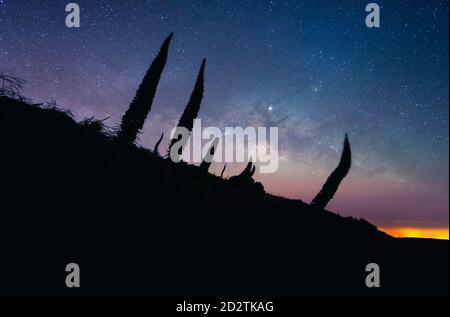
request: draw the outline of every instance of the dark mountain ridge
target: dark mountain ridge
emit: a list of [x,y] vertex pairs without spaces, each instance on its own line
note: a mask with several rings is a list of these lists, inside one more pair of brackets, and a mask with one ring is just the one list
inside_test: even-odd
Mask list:
[[[61,295],[208,296],[219,295],[226,296],[253,295],[278,296],[351,295],[355,296],[408,295],[448,295],[448,241],[425,239],[395,239],[364,220],[340,216],[324,209],[350,168],[350,146],[346,138],[341,161],[311,205],[299,200],[292,200],[265,193],[263,186],[252,179],[254,168],[251,162],[241,174],[227,179],[207,173],[207,169],[181,162],[175,163],[154,151],[137,146],[134,142],[150,109],[156,87],[165,62],[170,36],[147,73],[117,133],[104,127],[101,121],[90,119],[77,123],[68,112],[49,106],[32,104],[16,95],[0,95],[1,193],[0,233],[4,247],[0,268],[1,272],[0,295]],[[203,90],[204,61],[190,100],[180,122],[187,122],[196,117]],[[82,272],[81,289],[65,288],[65,265],[72,262],[78,263]],[[365,266],[370,263],[378,263],[381,271],[381,288],[367,288]],[[154,88],[151,93],[145,92],[145,84]]]

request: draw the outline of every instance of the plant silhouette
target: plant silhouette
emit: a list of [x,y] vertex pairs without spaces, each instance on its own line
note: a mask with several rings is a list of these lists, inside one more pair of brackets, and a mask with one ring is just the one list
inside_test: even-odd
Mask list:
[[23,79],[6,75],[2,74],[0,74],[0,96],[8,96],[13,98],[22,99],[21,91],[25,83]]
[[214,154],[215,154],[215,150],[219,142],[219,138],[215,138],[212,142],[210,147],[202,161],[199,167],[204,171],[206,172],[208,171],[213,160]]
[[240,174],[236,176],[232,176],[230,179],[230,181],[238,182],[247,181],[251,179],[252,179],[256,169],[251,160],[250,162],[248,162],[245,168]]
[[223,178],[224,173],[226,169],[226,164],[224,164],[223,168],[220,174],[220,177]]
[[350,169],[351,165],[351,153],[350,144],[346,133],[345,137],[343,149],[340,161],[336,169],[332,172],[328,178],[320,191],[311,202],[312,207],[313,206],[321,209],[325,208],[328,203],[334,196],[340,184],[345,177],[348,173]]
[[120,128],[117,134],[118,140],[123,143],[128,144],[135,142],[137,135],[143,127],[146,118],[151,109],[152,104],[161,75],[167,60],[168,50],[173,34],[172,32],[164,41],[158,54],[149,68],[138,89],[135,96],[126,112],[122,118]]
[[156,154],[158,154],[158,150],[160,143],[161,143],[164,136],[164,132],[163,132],[155,145],[154,148],[153,152]]
[[[203,59],[197,78],[194,88],[188,103],[178,123],[177,127],[181,127],[186,129],[190,132],[192,131],[194,119],[196,118],[200,109],[200,105],[202,100],[204,87],[204,76],[206,61],[206,59]],[[181,140],[181,136],[179,135],[172,139],[169,148],[168,154],[170,154],[173,145]],[[178,155],[181,156],[184,148],[187,143],[187,139],[179,149]]]

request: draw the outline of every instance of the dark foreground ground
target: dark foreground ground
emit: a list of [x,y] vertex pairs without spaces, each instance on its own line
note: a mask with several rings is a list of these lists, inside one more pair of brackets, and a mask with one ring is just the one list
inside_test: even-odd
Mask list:
[[[194,166],[173,163],[148,150],[132,146],[119,146],[113,137],[102,131],[101,124],[93,120],[78,123],[61,111],[34,106],[5,97],[0,97],[0,240],[2,245],[0,263],[0,295],[41,295],[64,296],[71,295],[198,296],[262,295],[271,296],[362,295],[448,295],[449,276],[448,241],[421,239],[395,239],[379,231],[366,221],[342,217],[328,211],[315,209],[300,200],[291,200],[267,194],[245,183],[235,183],[207,173]],[[71,262],[77,262],[81,269],[81,289],[70,289],[65,286],[65,265]],[[381,271],[381,287],[377,289],[365,287],[365,266],[372,262],[379,264]]]

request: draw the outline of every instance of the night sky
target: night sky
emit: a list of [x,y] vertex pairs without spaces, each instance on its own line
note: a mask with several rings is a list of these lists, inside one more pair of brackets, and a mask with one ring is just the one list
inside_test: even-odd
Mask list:
[[[118,125],[144,74],[166,36],[174,32],[168,60],[153,106],[140,139],[144,146],[151,148],[164,130],[166,147],[169,131],[177,122],[191,92],[202,58],[206,57],[205,93],[200,114],[203,125],[226,126],[279,126],[280,169],[274,174],[256,175],[268,192],[309,202],[338,163],[345,132],[349,134],[353,155],[353,167],[328,208],[341,214],[364,218],[381,227],[422,228],[448,228],[449,179],[448,88],[448,1],[375,1],[381,6],[381,28],[367,28],[365,22],[367,1],[245,1],[192,1],[188,0],[140,1],[74,1],[81,6],[81,27],[68,29],[65,25],[67,1],[0,0],[0,72],[26,79],[24,95],[37,102],[56,101],[61,108],[70,109],[77,119],[94,116],[100,119],[111,117],[104,123],[113,127]],[[243,165],[237,164],[224,173],[229,176],[241,169]],[[216,163],[213,171],[220,171],[222,164]]]

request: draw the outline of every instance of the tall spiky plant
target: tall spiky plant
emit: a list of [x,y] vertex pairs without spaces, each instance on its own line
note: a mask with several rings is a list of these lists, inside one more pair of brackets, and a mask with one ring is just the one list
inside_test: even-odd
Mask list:
[[161,75],[166,63],[170,42],[173,36],[172,32],[165,40],[162,45],[158,54],[147,71],[137,91],[135,96],[130,104],[128,109],[122,118],[121,124],[117,136],[119,141],[126,144],[131,144],[135,142],[138,134],[143,127],[146,118],[151,109],[152,104]]
[[351,166],[351,153],[350,144],[346,133],[345,137],[343,149],[340,161],[338,165],[334,171],[330,175],[320,191],[311,202],[311,206],[313,206],[317,208],[324,209],[328,203],[334,196],[341,182],[348,173]]
[[204,170],[206,172],[208,171],[211,164],[214,156],[215,150],[219,142],[219,138],[215,138],[211,144],[211,146],[210,148],[203,159],[203,160],[200,165],[200,169]]
[[[191,95],[188,103],[178,123],[177,127],[181,127],[186,129],[190,132],[192,131],[194,119],[196,118],[198,114],[200,109],[200,105],[202,100],[204,87],[204,76],[206,61],[206,59],[203,59],[196,81],[193,91]],[[183,138],[179,135],[172,139],[169,147],[168,154],[169,156],[173,145],[181,140]],[[186,139],[185,142],[179,147],[178,155],[181,156],[184,148],[187,143]]]

